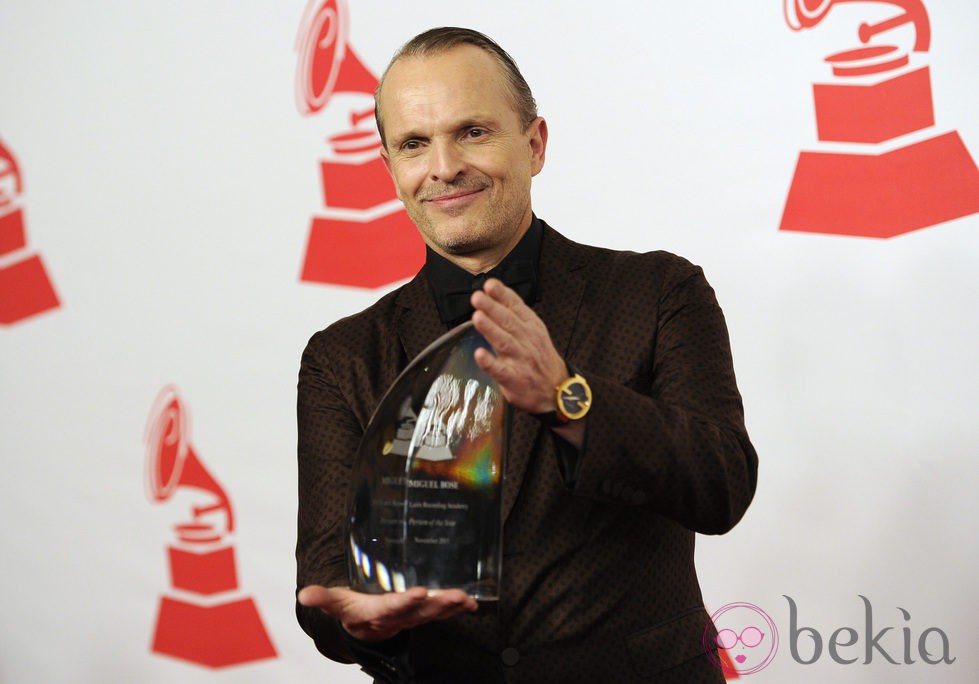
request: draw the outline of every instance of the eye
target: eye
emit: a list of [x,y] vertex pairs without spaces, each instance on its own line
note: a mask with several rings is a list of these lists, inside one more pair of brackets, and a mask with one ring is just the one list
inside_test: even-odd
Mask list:
[[481,128],[474,128],[468,128],[465,134],[465,138],[470,139],[477,139],[482,137],[486,135],[487,131]]

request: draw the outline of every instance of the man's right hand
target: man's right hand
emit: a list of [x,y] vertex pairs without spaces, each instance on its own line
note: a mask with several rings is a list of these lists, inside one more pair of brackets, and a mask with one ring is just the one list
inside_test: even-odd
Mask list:
[[414,587],[403,592],[376,594],[364,594],[345,587],[326,587],[310,584],[299,591],[298,600],[301,605],[317,608],[339,620],[346,631],[355,638],[365,641],[380,641],[392,638],[402,630],[433,621],[446,619],[462,612],[475,612],[478,608],[477,601],[459,589],[450,589],[430,591],[422,587]]

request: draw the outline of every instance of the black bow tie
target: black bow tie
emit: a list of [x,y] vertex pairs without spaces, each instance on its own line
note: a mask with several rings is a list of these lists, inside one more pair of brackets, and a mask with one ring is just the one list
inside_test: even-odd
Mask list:
[[505,261],[486,273],[472,275],[460,270],[445,286],[436,302],[441,320],[446,323],[455,325],[469,319],[473,311],[470,301],[472,293],[481,289],[488,278],[497,278],[509,287],[515,290],[528,305],[532,305],[536,302],[537,288],[537,273],[535,264],[528,260],[515,259]]

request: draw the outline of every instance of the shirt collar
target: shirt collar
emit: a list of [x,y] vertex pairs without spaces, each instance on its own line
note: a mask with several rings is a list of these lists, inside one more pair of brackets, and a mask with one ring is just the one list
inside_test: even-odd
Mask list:
[[530,227],[510,253],[495,267],[488,272],[474,275],[445,258],[426,246],[425,273],[442,321],[450,325],[456,325],[469,319],[473,311],[469,301],[472,292],[480,289],[487,278],[496,277],[516,291],[528,305],[533,305],[538,299],[539,284],[538,263],[540,255],[543,230],[538,218],[533,214]]

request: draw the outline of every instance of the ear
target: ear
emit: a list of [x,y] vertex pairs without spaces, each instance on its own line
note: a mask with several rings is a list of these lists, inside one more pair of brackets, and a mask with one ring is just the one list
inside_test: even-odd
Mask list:
[[390,158],[385,146],[382,144],[380,151],[380,155],[387,171],[393,182],[398,199],[401,200],[401,195],[397,180],[394,175]]
[[531,166],[532,176],[536,175],[540,172],[544,165],[548,133],[546,121],[542,117],[538,117],[528,128],[530,150],[531,152]]
[[386,148],[383,143],[380,149],[380,155],[387,170],[389,174],[393,176],[390,158]]

